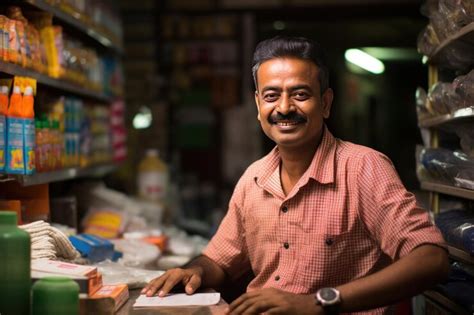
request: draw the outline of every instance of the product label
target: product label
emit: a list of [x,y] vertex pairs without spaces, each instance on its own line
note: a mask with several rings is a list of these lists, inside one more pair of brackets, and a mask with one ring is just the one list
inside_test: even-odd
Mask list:
[[7,132],[6,155],[6,172],[12,174],[24,174],[25,170],[24,163],[24,135],[23,120],[20,118],[15,118],[7,117]]
[[34,119],[23,119],[24,133],[24,143],[25,165],[25,173],[28,175],[35,173],[35,164],[36,166],[35,157],[35,130]]
[[0,115],[0,171],[3,171],[5,168],[5,151],[6,127],[6,119],[4,115]]
[[166,195],[166,190],[167,178],[166,173],[162,172],[143,172],[138,175],[138,179],[139,193],[140,196],[152,201],[162,201]]

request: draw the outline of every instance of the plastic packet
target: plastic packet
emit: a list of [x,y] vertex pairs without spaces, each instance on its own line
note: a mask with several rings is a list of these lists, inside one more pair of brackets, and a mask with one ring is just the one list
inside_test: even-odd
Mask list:
[[141,268],[154,267],[156,264],[156,260],[161,256],[161,252],[158,247],[145,242],[141,240],[131,239],[117,239],[115,240],[111,240],[114,244],[116,250],[123,253],[123,257],[119,261],[122,265],[132,267]]
[[428,24],[420,33],[418,36],[417,43],[418,52],[427,56],[431,56],[434,52],[437,46],[439,45],[440,41],[438,37],[431,24]]
[[103,285],[111,285],[124,283],[128,285],[129,289],[134,289],[143,287],[149,282],[153,279],[162,275],[165,271],[157,270],[149,270],[125,266],[119,263],[114,262],[107,260],[96,264],[96,265],[103,278]]
[[448,104],[447,100],[451,94],[454,94],[454,89],[450,83],[440,82],[436,82],[430,90],[428,97],[431,104],[431,109],[434,114],[442,115],[450,113],[450,109],[447,104]]
[[464,188],[471,189],[471,184],[474,180],[474,158],[469,157],[465,153],[457,151],[452,151],[441,148],[426,148],[421,151],[420,160],[425,169],[434,177],[442,179]]
[[460,138],[460,144],[462,151],[466,154],[471,157],[474,157],[474,128],[469,124],[464,124],[466,125],[461,125],[457,126],[456,131],[457,134]]

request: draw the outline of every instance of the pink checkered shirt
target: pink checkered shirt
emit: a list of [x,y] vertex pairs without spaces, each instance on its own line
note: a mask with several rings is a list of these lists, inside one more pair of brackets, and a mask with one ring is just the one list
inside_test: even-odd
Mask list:
[[[427,212],[416,205],[415,196],[405,189],[389,159],[382,154],[369,148],[343,141],[333,137],[326,127],[321,142],[309,167],[287,197],[282,190],[279,172],[280,158],[278,148],[273,149],[268,155],[252,164],[240,179],[231,198],[228,212],[215,235],[203,253],[217,263],[232,277],[238,277],[251,269],[256,276],[247,287],[248,291],[269,287],[279,288],[286,291],[299,294],[315,293],[321,287],[334,287],[373,273],[407,254],[419,245],[428,243],[446,246],[438,229],[430,223]],[[388,308],[378,308],[364,314],[383,314],[388,312]]]

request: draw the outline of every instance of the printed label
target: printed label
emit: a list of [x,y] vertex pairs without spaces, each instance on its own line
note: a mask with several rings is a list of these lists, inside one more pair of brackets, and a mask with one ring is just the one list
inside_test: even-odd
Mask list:
[[139,195],[143,197],[152,201],[163,201],[166,194],[167,176],[162,172],[144,172],[139,175],[138,181],[139,185]]
[[35,164],[36,166],[35,157],[35,127],[33,119],[23,119],[24,127],[24,143],[25,163],[24,161],[25,169],[25,173],[28,175],[35,173]]
[[7,132],[6,155],[6,172],[12,174],[24,174],[25,170],[24,163],[24,133],[23,122],[21,118],[13,118],[7,117]]

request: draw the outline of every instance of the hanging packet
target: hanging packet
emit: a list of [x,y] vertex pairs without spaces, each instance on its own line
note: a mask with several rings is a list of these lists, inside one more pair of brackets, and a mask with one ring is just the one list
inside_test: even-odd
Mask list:
[[2,85],[0,88],[0,172],[3,172],[5,168],[5,159],[6,139],[6,117],[8,110],[8,94],[9,90],[8,86]]

